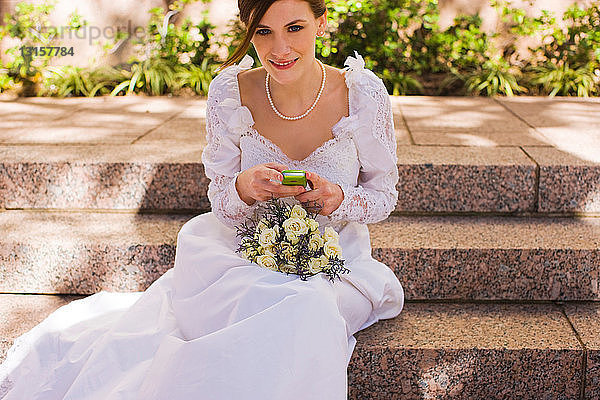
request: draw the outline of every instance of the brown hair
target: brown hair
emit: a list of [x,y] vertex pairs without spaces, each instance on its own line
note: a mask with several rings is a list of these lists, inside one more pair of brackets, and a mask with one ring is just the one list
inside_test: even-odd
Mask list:
[[[243,58],[249,47],[255,30],[266,12],[276,0],[238,0],[239,16],[240,20],[244,23],[246,30],[242,43],[238,46],[234,52],[224,63],[219,69],[220,70],[234,64]],[[303,0],[308,3],[316,19],[323,15],[326,10],[325,0]]]

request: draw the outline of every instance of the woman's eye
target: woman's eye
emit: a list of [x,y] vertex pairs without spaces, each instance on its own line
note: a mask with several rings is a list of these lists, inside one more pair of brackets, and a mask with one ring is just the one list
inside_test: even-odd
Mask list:
[[264,28],[262,29],[260,29],[255,32],[259,35],[265,35],[271,32],[269,31],[271,30]]
[[303,27],[303,26],[298,25],[294,25],[289,27],[290,31],[295,32],[299,31],[304,28]]

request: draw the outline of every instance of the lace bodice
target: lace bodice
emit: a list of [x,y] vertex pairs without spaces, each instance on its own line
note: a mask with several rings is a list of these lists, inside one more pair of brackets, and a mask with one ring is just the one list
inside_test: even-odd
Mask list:
[[[313,171],[332,182],[340,185],[344,193],[344,200],[338,208],[328,216],[318,215],[317,220],[322,225],[335,227],[350,221],[361,223],[373,223],[386,219],[394,209],[398,198],[396,187],[398,180],[396,145],[391,105],[387,91],[380,78],[367,69],[361,56],[355,53],[356,57],[348,57],[346,61],[345,81],[349,91],[349,115],[341,118],[332,128],[333,138],[325,142],[303,160],[291,160],[279,147],[255,130],[253,118],[249,109],[241,105],[237,75],[241,71],[251,68],[254,60],[249,56],[244,57],[240,63],[224,69],[210,84],[207,105],[207,146],[201,155],[206,174],[210,181],[208,195],[214,213],[220,221],[231,227],[240,223],[253,214],[262,203],[256,201],[251,207],[241,200],[235,186],[235,180],[240,172],[255,165],[274,161],[287,165],[291,168]],[[292,197],[284,199],[291,204],[299,204],[297,200]]]

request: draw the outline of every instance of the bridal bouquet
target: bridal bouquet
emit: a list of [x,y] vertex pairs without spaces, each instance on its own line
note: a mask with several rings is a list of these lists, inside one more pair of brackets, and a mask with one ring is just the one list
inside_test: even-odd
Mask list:
[[332,280],[340,274],[351,271],[344,267],[338,233],[330,227],[326,227],[322,235],[319,230],[319,223],[315,220],[318,210],[309,214],[301,205],[291,206],[273,197],[260,207],[265,211],[260,217],[250,218],[240,226],[236,226],[237,235],[242,237],[241,242],[236,252],[241,253],[243,257],[265,268],[289,274],[296,274],[303,280],[319,273],[324,273]]

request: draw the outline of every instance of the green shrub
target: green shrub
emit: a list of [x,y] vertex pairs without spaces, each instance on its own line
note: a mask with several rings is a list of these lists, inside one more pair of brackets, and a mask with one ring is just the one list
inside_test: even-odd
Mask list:
[[543,64],[531,67],[531,76],[530,80],[531,84],[539,86],[541,93],[547,94],[551,97],[558,95],[568,96],[573,95],[584,97],[600,94],[600,87],[598,84],[598,78],[593,67],[589,64],[575,68],[571,67],[568,63],[562,63],[559,65],[549,62]]
[[[5,66],[7,78],[1,78],[4,83],[12,82],[10,86],[19,86],[21,95],[28,96],[35,96],[43,79],[42,71],[48,66],[49,57],[41,56],[35,56],[26,50],[27,48],[53,46],[61,46],[54,37],[54,32],[51,28],[48,17],[54,8],[56,0],[40,4],[16,3],[14,13],[4,15],[4,25],[0,25],[0,40],[6,37],[16,39],[17,44],[5,52],[11,57]],[[68,25],[69,29],[77,30],[80,16],[76,13],[72,13]]]
[[467,74],[461,77],[464,81],[466,89],[469,93],[477,95],[482,94],[489,96],[494,96],[500,94],[508,96],[512,96],[516,93],[525,92],[528,90],[524,87],[519,85],[518,80],[519,73],[515,71],[511,71],[510,65],[503,59],[497,59],[493,60],[486,60],[481,67],[476,68],[473,72]]
[[185,19],[181,25],[176,25],[169,19],[181,11],[185,5],[193,0],[183,0],[172,3],[167,11],[159,7],[150,10],[151,17],[148,23],[145,35],[135,42],[138,55],[130,61],[131,69],[126,79],[112,90],[111,95],[116,95],[122,92],[129,94],[136,92],[142,92],[153,95],[159,95],[176,92],[184,87],[188,87],[198,94],[207,94],[208,86],[215,73],[217,58],[209,50],[211,44],[212,32],[215,27],[208,22],[206,12],[201,21],[194,25],[190,19]]
[[121,72],[111,67],[87,68],[83,68],[71,66],[51,66],[45,69],[45,80],[41,94],[43,95],[63,97],[68,96],[80,96],[93,97],[97,94],[106,94],[110,93],[110,88],[118,84],[123,78]]
[[[391,94],[440,94],[503,95],[510,96],[518,93],[589,96],[600,94],[600,0],[591,0],[586,7],[573,5],[561,16],[566,24],[566,28],[557,28],[555,16],[545,10],[533,17],[524,10],[513,6],[510,0],[489,0],[496,10],[500,21],[495,32],[484,32],[480,15],[459,15],[447,29],[440,28],[438,0],[338,0],[328,2],[329,28],[324,37],[317,39],[317,55],[326,62],[341,69],[345,59],[356,51],[364,57],[366,65],[382,78]],[[68,96],[123,95],[137,93],[157,95],[190,91],[204,96],[222,60],[216,50],[225,48],[230,55],[244,34],[244,27],[236,18],[232,18],[227,32],[217,37],[206,13],[198,24],[187,19],[177,24],[176,18],[186,4],[196,0],[175,0],[168,9],[152,8],[145,36],[134,42],[136,53],[127,63],[113,67],[47,67],[47,59],[20,57],[16,48],[11,49],[13,60],[0,69],[0,91],[19,85],[38,90],[42,79],[45,87],[39,92],[47,95]],[[5,17],[5,25],[0,28],[0,36],[18,37],[22,46],[35,46],[35,39],[30,32],[32,26],[47,26],[47,18],[53,6],[49,3],[37,6],[19,3],[14,14]],[[526,55],[519,54],[515,46],[521,38],[533,35],[544,39]],[[69,23],[73,30],[82,27],[81,18],[73,13]],[[251,45],[249,52],[260,66],[260,61]],[[121,33],[114,41],[127,40]]]
[[600,93],[598,78],[600,71],[600,1],[593,1],[586,9],[574,3],[563,15],[563,20],[566,24],[566,28],[562,29],[555,26],[553,18],[547,18],[541,26],[544,31],[542,45],[531,50],[535,57],[533,62],[529,63],[526,68],[529,84],[535,87],[539,93],[553,96],[557,94],[564,95],[588,96]]

